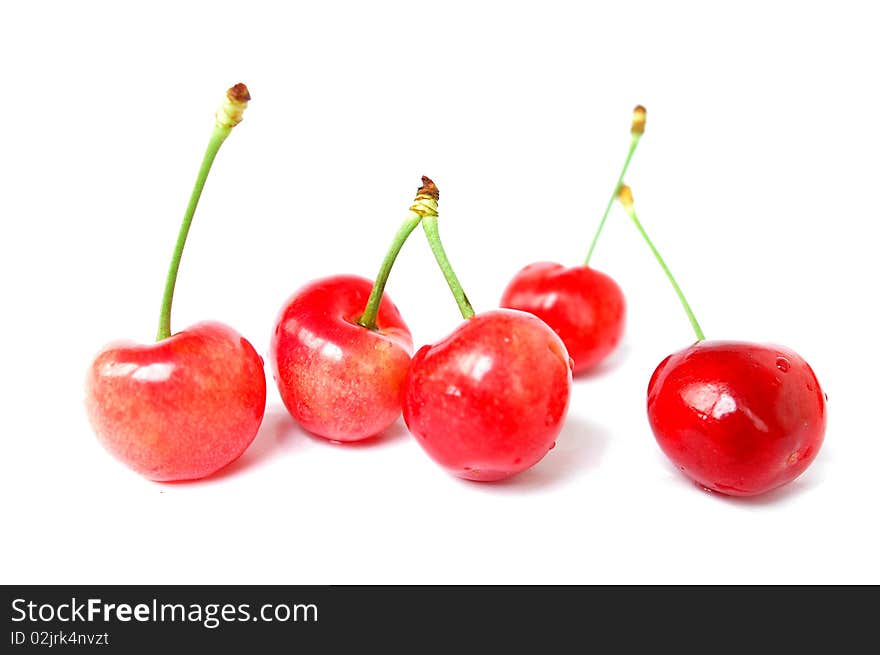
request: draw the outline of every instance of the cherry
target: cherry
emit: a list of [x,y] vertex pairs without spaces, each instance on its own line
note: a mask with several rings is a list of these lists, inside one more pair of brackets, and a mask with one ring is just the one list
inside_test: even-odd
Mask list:
[[253,440],[261,423],[266,401],[266,387],[263,362],[250,343],[228,326],[206,321],[151,345],[115,344],[103,349],[89,370],[87,406],[90,419],[101,443],[114,455],[140,474],[155,481],[193,480],[208,476],[238,458]]
[[500,306],[522,310],[538,316],[557,333],[564,343],[573,362],[573,372],[580,373],[596,366],[616,348],[622,337],[625,323],[626,305],[623,292],[611,277],[589,266],[565,267],[555,262],[541,262],[528,265],[516,274],[503,293]]
[[516,274],[503,292],[500,306],[529,312],[544,320],[562,339],[574,363],[573,372],[580,373],[593,368],[608,356],[621,341],[625,325],[626,305],[622,290],[610,276],[591,267],[589,263],[621,184],[645,129],[646,109],[638,105],[633,112],[630,147],[614,189],[593,239],[584,266],[566,267],[553,262],[543,262],[527,265]]
[[507,478],[532,466],[542,459],[554,445],[566,414],[570,395],[571,375],[567,353],[561,340],[538,317],[516,310],[500,309],[473,316],[436,344],[422,347],[415,355],[407,381],[403,408],[406,424],[430,456],[454,475],[471,480],[490,481]]
[[452,474],[469,480],[492,481],[507,478],[537,464],[554,445],[567,412],[572,384],[571,364],[564,343],[540,318],[522,311],[501,309],[475,315],[449,262],[440,240],[436,213],[424,218],[422,223],[432,249],[456,300],[465,322],[436,344],[423,346],[414,356],[405,384],[402,412],[407,426],[429,455]]
[[367,329],[357,323],[365,307],[373,282],[363,278],[346,274],[313,281],[301,288],[286,303],[278,316],[270,348],[270,360],[281,397],[290,414],[310,432],[334,441],[355,441],[376,435],[392,424],[401,413],[401,390],[410,362],[412,347],[412,336],[396,307],[386,295],[379,306],[375,329]]
[[803,473],[815,458],[823,441],[826,425],[826,407],[825,396],[813,371],[804,359],[786,347],[733,341],[707,341],[683,293],[637,217],[630,189],[622,184],[618,196],[626,211],[654,254],[677,293],[698,339],[697,343],[665,358],[654,372],[648,385],[647,408],[649,423],[661,449],[683,473],[705,488],[730,496],[751,496],[764,493],[791,481]]
[[356,276],[336,276],[311,282],[292,295],[280,311],[272,338],[270,360],[282,399],[290,414],[310,432],[333,441],[357,441],[376,435],[392,424],[400,414],[403,382],[409,368],[412,351],[412,337],[397,308],[384,293],[386,282],[403,243],[428,213],[436,211],[437,189],[428,178],[422,178],[423,186],[419,189],[409,214],[394,239],[374,283]]
[[826,412],[824,395],[813,371],[799,355],[784,347],[740,342],[702,341],[666,358],[656,369],[648,387],[648,418],[661,450],[687,475],[704,487],[727,495],[746,496],[761,494],[793,480],[806,470],[817,454],[822,443],[826,424]]
[[216,154],[234,126],[240,122],[250,96],[244,83],[230,88],[218,114],[179,233],[166,282],[156,344],[115,343],[100,351],[89,370],[86,386],[86,410],[100,442],[118,459],[149,479],[160,481],[194,480],[208,476],[238,458],[255,438],[265,410],[266,386],[263,362],[250,343],[229,327],[213,322],[200,323],[173,335],[170,329],[170,311],[182,252],[199,198]]

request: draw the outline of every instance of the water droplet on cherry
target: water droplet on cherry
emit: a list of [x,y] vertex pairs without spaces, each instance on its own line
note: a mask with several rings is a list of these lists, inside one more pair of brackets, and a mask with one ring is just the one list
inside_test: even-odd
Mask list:
[[785,373],[789,371],[790,367],[790,363],[785,357],[779,356],[776,360],[776,366],[781,372]]

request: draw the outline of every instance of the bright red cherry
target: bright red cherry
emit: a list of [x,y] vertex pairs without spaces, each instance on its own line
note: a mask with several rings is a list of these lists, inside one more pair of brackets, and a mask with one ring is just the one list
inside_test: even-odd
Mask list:
[[561,337],[573,362],[573,372],[579,373],[589,370],[606,358],[618,345],[623,335],[625,325],[626,303],[621,289],[611,277],[588,265],[626,172],[645,129],[646,109],[639,105],[633,111],[630,146],[616,185],[594,236],[584,265],[568,268],[554,262],[541,262],[528,265],[516,274],[503,293],[500,306],[522,310],[540,317]]
[[513,310],[494,310],[471,317],[444,339],[434,345],[422,347],[415,356],[406,382],[403,411],[407,426],[430,456],[453,475],[471,480],[490,481],[503,479],[525,470],[541,460],[554,445],[563,423],[569,402],[572,378],[568,356],[563,343],[543,321],[529,314]]
[[638,219],[629,187],[622,185],[618,194],[619,200],[648,245],[678,295],[698,339],[697,343],[664,359],[655,371],[648,386],[647,407],[649,422],[661,449],[681,471],[705,488],[733,496],[750,496],[764,493],[793,480],[806,470],[816,456],[823,441],[826,425],[826,407],[824,394],[813,371],[799,355],[784,347],[731,341],[707,341],[682,291]]
[[386,282],[398,254],[409,235],[422,220],[424,214],[436,211],[438,194],[433,182],[424,177],[409,214],[395,236],[374,283],[357,276],[337,276],[311,282],[294,294],[283,307],[277,319],[272,341],[270,359],[282,400],[292,416],[310,432],[334,441],[357,441],[376,435],[391,425],[401,413],[401,393],[412,355],[412,337],[397,308],[384,293]]
[[280,311],[271,343],[270,360],[283,402],[293,417],[309,431],[331,440],[354,441],[376,435],[393,423],[401,413],[401,390],[409,367],[412,350],[412,337],[396,306],[385,294],[379,306],[375,329],[368,329],[358,324],[374,284],[365,278],[341,275],[311,282],[295,293]]
[[262,360],[248,341],[230,328],[218,323],[204,322],[150,345],[114,344],[103,350],[91,366],[87,380],[87,409],[90,420],[101,442],[113,455],[147,478],[158,481],[194,480],[208,476],[238,458],[254,439],[261,423],[266,402],[266,384]]
[[571,362],[562,340],[539,318],[524,312],[502,309],[476,315],[453,270],[440,240],[437,215],[435,211],[425,215],[422,224],[432,250],[465,321],[447,337],[435,345],[422,347],[413,359],[404,389],[403,412],[406,424],[430,456],[454,475],[471,480],[492,481],[509,477],[534,465],[553,447],[567,412],[571,389]]
[[216,115],[216,122],[182,223],[166,281],[156,343],[148,345],[123,343],[110,345],[97,356],[88,373],[86,387],[86,409],[100,442],[125,464],[150,479],[160,481],[194,480],[210,475],[239,457],[253,440],[262,421],[266,399],[266,385],[263,362],[250,343],[229,327],[216,323],[201,323],[172,336],[170,326],[170,310],[183,247],[203,188],[215,156],[234,126],[239,123],[250,96],[244,84],[238,84],[227,91],[227,98]]
[[666,358],[655,370],[648,388],[647,408],[651,427],[662,450],[684,473],[704,487],[728,495],[749,496],[763,493],[791,481],[803,473],[816,456],[822,443],[826,425],[825,397],[813,371],[799,355],[784,347],[739,342],[703,341]]
[[539,317],[557,333],[564,343],[574,363],[573,372],[578,373],[594,367],[616,348],[622,337],[625,323],[626,303],[621,289],[611,277],[588,266],[567,267],[551,262],[542,262],[529,265],[519,271],[504,291],[500,306],[525,311]]

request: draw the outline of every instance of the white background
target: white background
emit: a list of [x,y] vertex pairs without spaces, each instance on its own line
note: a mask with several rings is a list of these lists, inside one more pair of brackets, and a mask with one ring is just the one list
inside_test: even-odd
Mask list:
[[[877,291],[877,19],[869,3],[603,3],[543,3],[145,3],[8,3],[0,20],[0,212],[2,216],[2,529],[0,579],[5,583],[313,583],[878,582]],[[372,277],[424,173],[441,189],[441,228],[451,259],[477,310],[492,308],[513,272],[532,260],[581,263],[626,151],[631,108],[641,102],[649,111],[648,128],[629,174],[640,215],[681,283],[709,337],[779,342],[808,359],[830,397],[826,443],[812,467],[794,484],[755,500],[733,500],[700,491],[667,463],[650,433],[644,410],[646,382],[660,359],[694,340],[672,290],[624,214],[616,208],[592,263],[622,284],[630,309],[625,343],[607,368],[574,384],[571,412],[556,449],[531,470],[505,484],[483,485],[453,479],[429,460],[399,422],[383,439],[356,447],[335,446],[308,436],[285,414],[272,381],[264,425],[250,450],[225,472],[201,483],[151,484],[109,458],[91,433],[82,407],[84,373],[98,348],[116,338],[153,339],[168,258],[218,104],[228,85],[247,82],[254,101],[216,160],[183,259],[173,316],[174,330],[209,317],[233,325],[265,356],[276,313],[289,294],[309,279],[341,272]],[[404,249],[388,287],[420,346],[445,336],[461,319],[419,231]]]

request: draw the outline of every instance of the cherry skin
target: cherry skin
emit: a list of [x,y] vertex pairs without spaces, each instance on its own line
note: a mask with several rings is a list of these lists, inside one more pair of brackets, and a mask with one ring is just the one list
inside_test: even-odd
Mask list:
[[278,316],[271,344],[270,360],[283,402],[292,416],[310,432],[334,441],[356,441],[376,435],[392,424],[400,414],[402,386],[411,361],[412,341],[410,332],[393,302],[384,294],[379,307],[375,331],[358,324],[373,285],[371,281],[358,276],[341,275],[313,281],[296,292],[286,303]]
[[266,383],[262,360],[250,343],[232,329],[219,323],[203,322],[148,346],[129,343],[112,344],[99,353],[88,372],[86,404],[88,416],[100,441],[114,456],[145,477],[157,481],[182,481],[203,478],[219,470],[239,457],[254,439],[262,420],[266,402]]
[[647,401],[649,422],[661,449],[688,476],[705,488],[731,496],[751,496],[764,493],[791,481],[803,473],[816,456],[823,441],[826,424],[825,396],[813,371],[799,355],[784,347],[731,341],[701,341],[666,358],[656,369],[649,383]]
[[500,306],[525,311],[539,317],[557,333],[564,343],[573,362],[573,372],[577,374],[594,367],[614,350],[622,338],[625,323],[626,303],[621,289],[611,277],[589,266],[566,267],[554,262],[541,262],[528,265],[516,274],[503,293]]
[[533,315],[515,310],[501,309],[479,314],[467,320],[444,339],[434,345],[422,347],[415,355],[405,385],[403,415],[409,429],[432,458],[454,475],[470,480],[489,481],[504,479],[533,466],[554,446],[568,409],[572,380],[570,361],[563,342],[546,324]]

